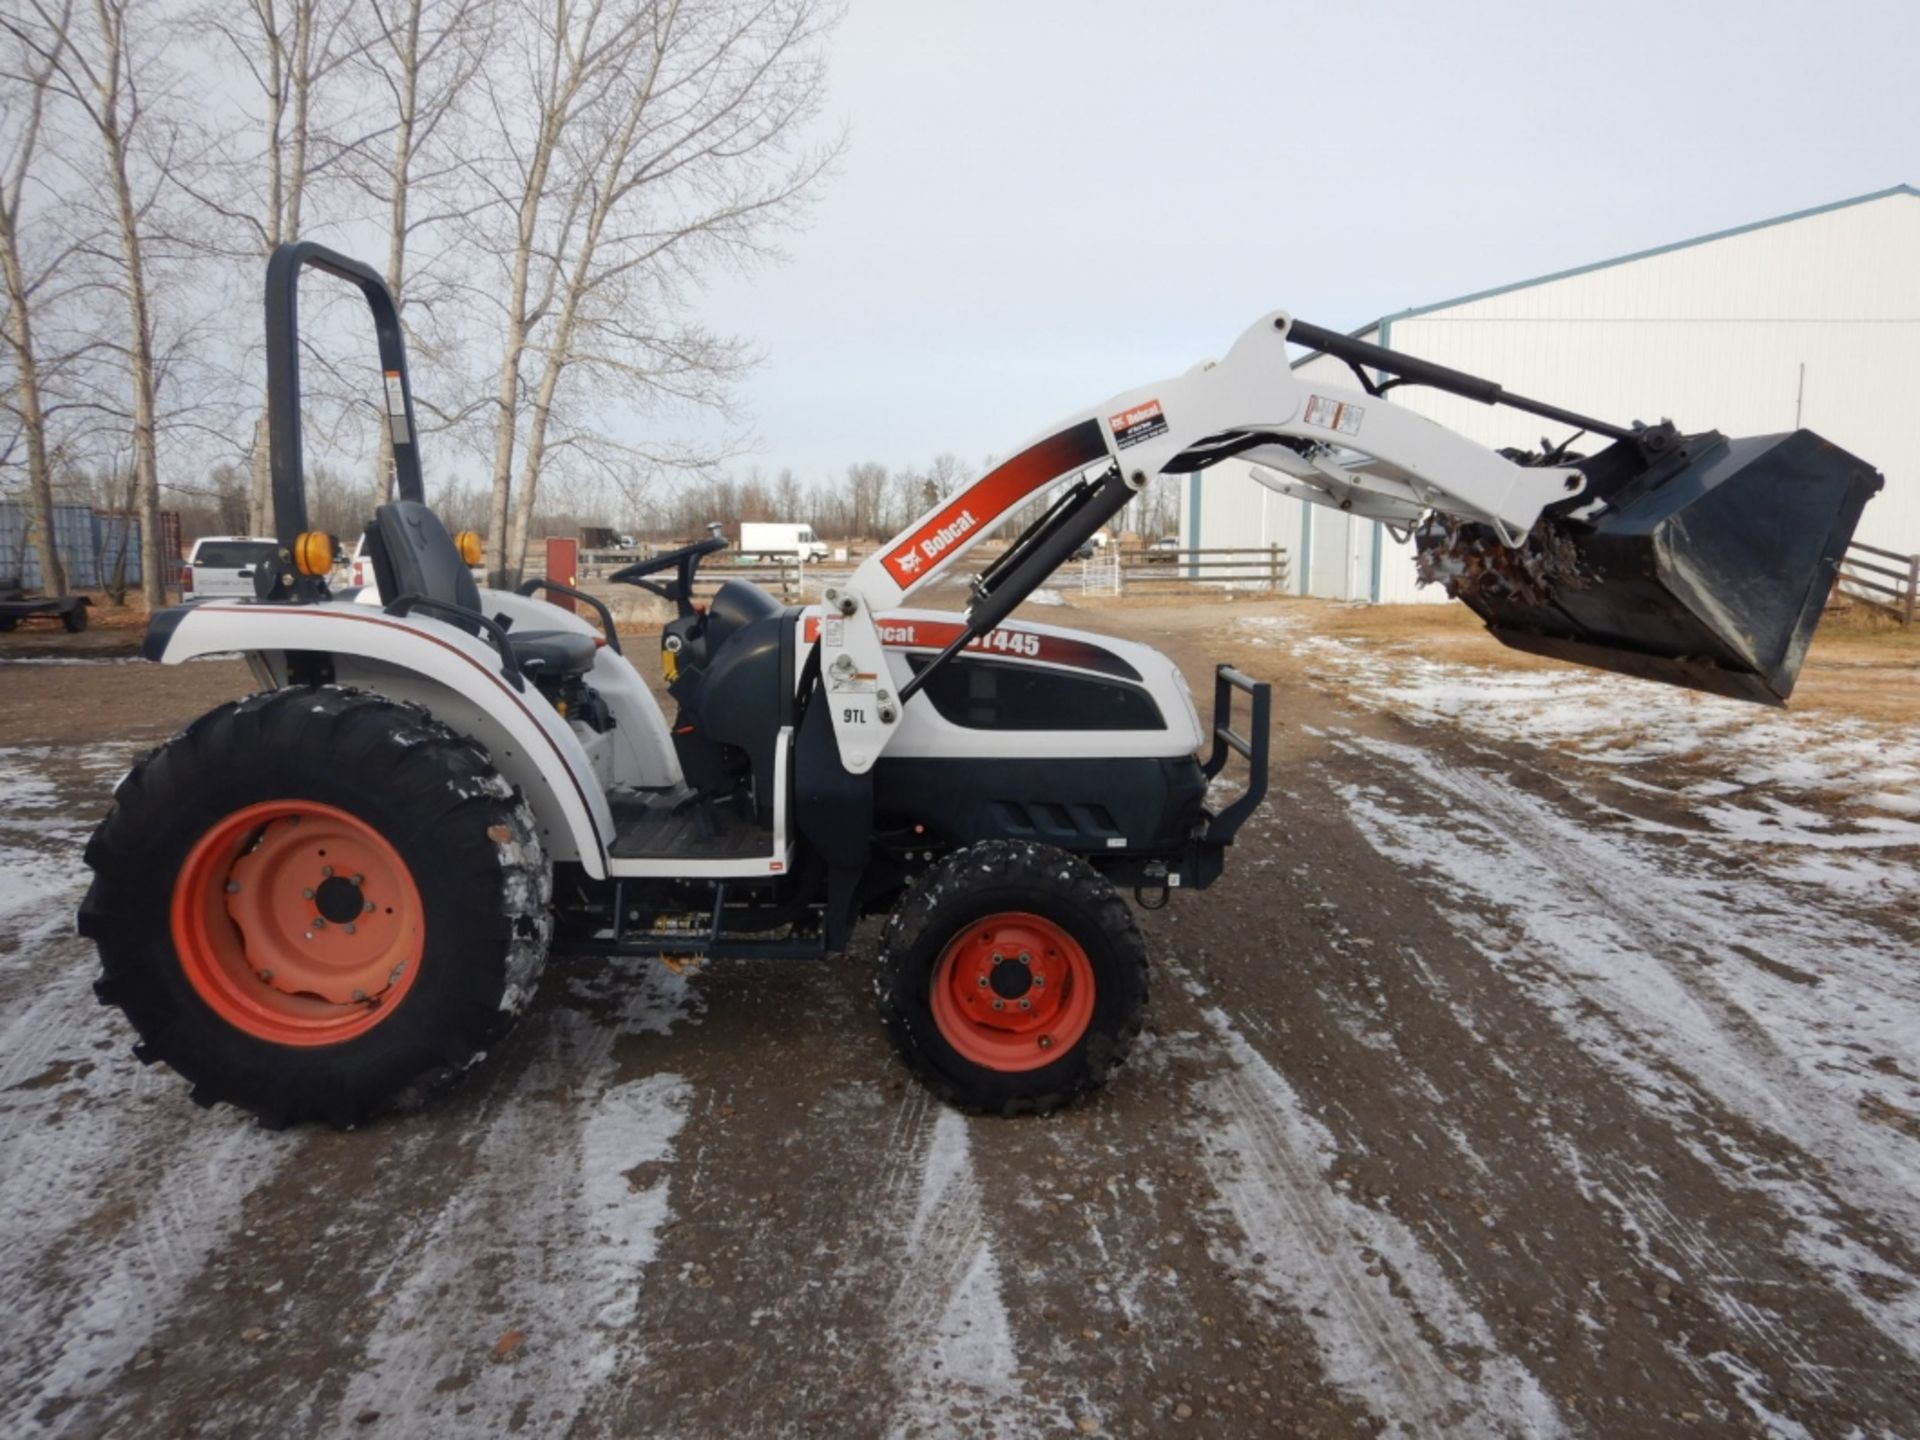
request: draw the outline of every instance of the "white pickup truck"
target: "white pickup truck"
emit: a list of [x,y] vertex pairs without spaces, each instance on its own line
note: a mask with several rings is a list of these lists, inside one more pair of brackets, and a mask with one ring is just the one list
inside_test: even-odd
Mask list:
[[744,560],[756,558],[777,559],[797,559],[808,562],[827,560],[830,556],[830,548],[817,538],[809,525],[796,523],[758,522],[743,522],[737,557]]
[[278,542],[273,538],[241,536],[206,536],[196,541],[185,562],[182,573],[183,601],[222,597],[252,597],[256,594],[254,575],[256,565],[264,562],[270,564],[278,551]]

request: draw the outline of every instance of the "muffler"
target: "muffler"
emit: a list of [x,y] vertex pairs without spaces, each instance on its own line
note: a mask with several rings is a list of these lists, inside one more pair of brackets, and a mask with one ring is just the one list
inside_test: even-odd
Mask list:
[[1864,507],[1884,481],[1871,466],[1808,430],[1731,440],[1715,432],[1681,436],[1670,424],[1636,430],[1589,458],[1507,453],[1512,460],[1577,466],[1589,476],[1586,491],[1546,510],[1520,547],[1510,547],[1488,526],[1431,515],[1416,533],[1421,580],[1440,584],[1484,618],[1492,635],[1516,649],[1744,700],[1781,705],[1791,696],[1810,641]]

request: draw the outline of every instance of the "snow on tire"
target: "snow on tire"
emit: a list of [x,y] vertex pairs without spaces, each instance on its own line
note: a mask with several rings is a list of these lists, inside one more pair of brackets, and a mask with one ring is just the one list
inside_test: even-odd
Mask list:
[[268,691],[215,709],[133,767],[85,852],[95,876],[78,918],[103,962],[97,995],[122,1010],[140,1035],[139,1058],[166,1062],[191,1082],[196,1101],[233,1103],[275,1126],[313,1119],[350,1126],[420,1088],[448,1081],[477,1061],[531,999],[550,939],[551,874],[529,809],[476,743],[454,733],[419,707],[336,686]]

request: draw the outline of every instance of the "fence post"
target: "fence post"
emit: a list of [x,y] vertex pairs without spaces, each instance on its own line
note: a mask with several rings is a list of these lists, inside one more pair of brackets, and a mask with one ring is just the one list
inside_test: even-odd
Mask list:
[[1277,543],[1270,543],[1269,590],[1277,594],[1280,587],[1280,548]]
[[1916,592],[1920,590],[1920,554],[1909,555],[1909,568],[1904,610],[1904,623],[1909,626],[1914,622],[1916,611]]

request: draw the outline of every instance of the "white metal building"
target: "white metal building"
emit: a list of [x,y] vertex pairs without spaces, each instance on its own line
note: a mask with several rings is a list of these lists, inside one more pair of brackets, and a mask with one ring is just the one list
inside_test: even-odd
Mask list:
[[[1510,391],[1618,422],[1672,420],[1682,428],[1746,436],[1809,427],[1879,468],[1888,482],[1866,511],[1855,539],[1903,553],[1920,552],[1920,189],[1903,186],[1388,316],[1359,333],[1365,339],[1499,382]],[[1298,593],[1390,603],[1446,598],[1436,587],[1416,588],[1410,546],[1397,543],[1381,525],[1273,493],[1249,479],[1245,463],[1230,460],[1186,480],[1180,535],[1185,547],[1284,546]],[[1528,446],[1566,437],[1565,426],[1409,385],[1390,398],[1485,444]],[[1353,384],[1347,367],[1320,356],[1300,372]]]

